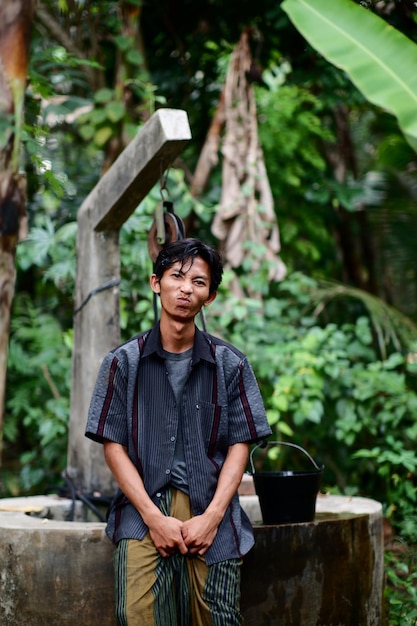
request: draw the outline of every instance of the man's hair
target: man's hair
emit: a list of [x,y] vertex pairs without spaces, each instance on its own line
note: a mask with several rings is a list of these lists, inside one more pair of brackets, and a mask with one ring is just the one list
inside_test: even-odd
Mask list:
[[209,265],[211,277],[209,292],[210,294],[216,291],[222,280],[223,268],[222,260],[220,255],[215,249],[195,238],[187,238],[171,243],[160,251],[154,265],[154,272],[159,281],[166,270],[176,263],[181,263],[181,270],[188,261],[193,265],[194,258],[199,257]]

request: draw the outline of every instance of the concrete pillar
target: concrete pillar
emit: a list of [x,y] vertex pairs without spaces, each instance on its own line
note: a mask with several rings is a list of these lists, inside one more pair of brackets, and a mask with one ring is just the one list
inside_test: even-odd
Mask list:
[[100,363],[106,353],[120,343],[119,310],[120,253],[119,246],[119,230],[132,213],[191,138],[191,133],[186,112],[173,109],[159,109],[146,123],[87,197],[78,211],[77,250],[77,267],[74,322],[74,334],[67,473],[78,488],[87,493],[98,492],[108,495],[115,491],[115,483],[104,461],[102,447],[84,437],[84,433],[89,405]]

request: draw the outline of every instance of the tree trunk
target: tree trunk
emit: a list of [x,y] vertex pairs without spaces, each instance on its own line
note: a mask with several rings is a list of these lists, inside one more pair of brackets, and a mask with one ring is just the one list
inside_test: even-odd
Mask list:
[[33,17],[33,0],[2,0],[0,7],[0,116],[3,122],[0,132],[0,463],[1,461],[1,444],[4,415],[7,360],[10,323],[10,315],[15,283],[15,258],[17,244],[25,229],[26,182],[23,174],[19,173],[19,163],[20,141],[24,98],[29,51],[31,26]]
[[[372,249],[371,234],[367,213],[365,209],[359,209],[355,212],[348,211],[343,207],[339,208],[339,222],[335,231],[335,235],[343,266],[342,281],[353,285],[358,288],[377,294],[373,253]],[[357,162],[349,124],[349,111],[347,106],[342,105],[335,108],[334,113],[337,139],[336,146],[328,146],[326,150],[326,158],[333,170],[335,178],[338,182],[345,184],[349,171],[356,180],[358,176]]]

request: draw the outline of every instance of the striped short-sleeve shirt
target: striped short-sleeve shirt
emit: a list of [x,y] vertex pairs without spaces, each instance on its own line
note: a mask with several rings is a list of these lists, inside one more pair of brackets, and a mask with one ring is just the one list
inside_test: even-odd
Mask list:
[[[106,355],[101,366],[91,401],[85,435],[99,443],[110,440],[125,446],[144,483],[147,493],[157,505],[163,492],[169,485],[179,424],[179,412],[166,368],[159,332],[159,324],[151,330],[140,334]],[[229,446],[243,442],[255,442],[271,433],[254,373],[245,355],[231,345],[196,328],[191,370],[183,391],[181,408],[184,452],[187,469],[191,505],[194,515],[202,514],[212,499]],[[212,545],[206,554],[207,564],[244,555],[253,546],[253,532],[250,522],[240,506],[238,495],[235,494]],[[114,500],[110,510],[107,527],[107,535],[116,543],[123,538],[142,539],[148,530],[140,515],[120,491]]]

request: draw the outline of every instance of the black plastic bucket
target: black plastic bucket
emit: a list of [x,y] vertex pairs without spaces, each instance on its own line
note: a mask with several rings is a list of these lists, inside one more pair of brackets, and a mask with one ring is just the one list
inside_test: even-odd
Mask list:
[[[250,461],[256,494],[258,495],[262,515],[263,523],[269,525],[309,522],[314,520],[317,496],[320,486],[321,478],[324,466],[319,467],[313,458],[302,447],[292,443],[279,441],[263,442],[253,448],[250,455]],[[315,469],[311,471],[278,471],[256,472],[253,461],[253,454],[256,449],[271,445],[283,445],[298,449],[304,453],[313,465]]]

